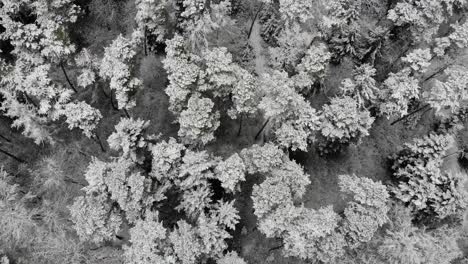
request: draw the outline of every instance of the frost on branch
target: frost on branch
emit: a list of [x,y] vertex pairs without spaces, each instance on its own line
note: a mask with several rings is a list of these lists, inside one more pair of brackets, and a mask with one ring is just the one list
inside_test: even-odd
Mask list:
[[178,120],[180,127],[178,134],[181,139],[187,144],[198,144],[205,145],[215,139],[214,133],[220,124],[219,117],[220,117],[219,112],[214,110],[214,103],[208,98],[202,98],[197,94],[193,94],[188,101],[187,108],[183,111],[182,111]]
[[111,43],[111,45],[105,48],[104,56],[101,62],[99,74],[101,77],[110,81],[110,89],[115,91],[119,109],[129,109],[135,106],[135,101],[131,98],[142,85],[140,80],[134,76],[134,71],[133,67],[136,54],[134,40],[128,39],[120,35]]

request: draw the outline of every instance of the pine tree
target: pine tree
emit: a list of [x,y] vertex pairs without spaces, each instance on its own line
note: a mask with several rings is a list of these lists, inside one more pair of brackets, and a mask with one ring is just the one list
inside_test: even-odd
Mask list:
[[332,98],[332,99],[329,105],[324,105],[322,110],[320,131],[322,136],[326,139],[324,151],[336,151],[335,147],[339,148],[344,145],[355,142],[359,142],[365,136],[369,135],[369,130],[374,120],[370,115],[369,111],[359,107],[357,101],[351,97],[347,96],[346,96]]
[[116,131],[111,134],[108,139],[109,146],[113,149],[118,151],[122,151],[124,157],[128,157],[135,161],[138,161],[139,157],[137,157],[137,151],[146,147],[148,143],[147,138],[149,137],[145,135],[145,131],[149,125],[149,121],[145,121],[140,119],[135,120],[132,118],[123,118],[115,127]]
[[468,78],[465,76],[468,71],[465,67],[457,66],[459,67],[450,67],[444,72],[447,76],[445,81],[435,80],[430,89],[423,94],[424,99],[431,107],[435,109],[437,114],[442,115],[450,115],[460,110],[465,104],[465,102],[468,98],[467,85],[468,87]]
[[216,131],[220,124],[219,118],[220,116],[219,112],[214,110],[214,103],[208,98],[201,97],[196,93],[189,98],[186,109],[182,111],[178,120],[180,127],[178,135],[186,144],[191,144],[195,145],[199,144],[204,145],[214,140],[215,140],[214,133]]
[[320,122],[318,114],[303,97],[294,90],[292,80],[288,78],[287,73],[275,71],[273,74],[265,74],[260,81],[261,88],[265,93],[259,104],[259,108],[264,111],[264,117],[272,123],[272,129],[280,146],[295,149],[307,150],[308,141],[314,141],[316,132],[319,128]]
[[348,78],[343,80],[341,84],[340,89],[343,94],[354,98],[357,102],[360,107],[365,107],[374,106],[377,104],[379,92],[379,89],[374,78],[376,74],[375,68],[368,64],[364,64],[354,69],[352,79]]
[[138,78],[134,77],[134,72],[133,65],[136,54],[135,48],[136,44],[136,40],[129,39],[119,35],[111,44],[111,45],[105,48],[104,55],[100,65],[99,75],[104,79],[110,81],[110,89],[115,91],[119,109],[129,109],[135,106],[135,101],[131,97],[137,90],[141,88],[142,83]]
[[380,112],[388,117],[393,116],[405,116],[408,112],[408,106],[411,100],[419,98],[420,89],[418,81],[414,77],[410,76],[410,72],[408,68],[406,68],[396,73],[390,73],[388,78],[384,81],[380,96],[383,101],[380,105]]
[[246,168],[240,156],[236,152],[224,161],[222,161],[218,164],[216,168],[216,172],[217,178],[221,181],[222,187],[230,192],[235,192],[241,189],[239,186],[240,182],[245,181],[245,172]]
[[395,185],[392,189],[393,195],[411,209],[415,213],[417,217],[426,216],[423,220],[442,219],[450,215],[458,215],[467,205],[466,193],[463,189],[464,179],[457,174],[441,171],[442,158],[445,153],[450,147],[453,141],[452,137],[448,135],[438,135],[432,134],[421,139],[415,139],[413,143],[406,143],[401,150],[392,156],[392,168]]

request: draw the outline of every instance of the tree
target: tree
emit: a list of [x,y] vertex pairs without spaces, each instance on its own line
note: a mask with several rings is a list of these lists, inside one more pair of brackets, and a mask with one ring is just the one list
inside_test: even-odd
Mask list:
[[237,81],[236,71],[238,66],[235,65],[232,60],[232,55],[228,52],[226,48],[222,47],[223,48],[215,48],[208,50],[203,51],[202,54],[204,65],[204,72],[203,76],[206,81],[202,82],[200,87],[198,87],[199,91],[211,91],[215,97],[227,97],[231,92]]
[[360,107],[367,107],[377,105],[379,89],[376,84],[376,80],[373,78],[376,74],[375,68],[368,64],[364,64],[360,66],[355,68],[353,72],[353,79],[348,78],[344,79],[341,84],[340,89],[343,94],[347,96],[353,97],[357,102]]
[[247,264],[243,259],[239,257],[237,253],[234,251],[229,251],[229,252],[224,255],[224,256],[217,260],[217,264]]
[[83,196],[77,197],[74,202],[69,208],[74,227],[81,240],[87,241],[91,241],[98,244],[104,241],[112,240],[119,231],[122,223],[122,218],[120,212],[107,203],[107,195],[103,194],[96,194],[90,193]]
[[345,219],[342,225],[342,231],[350,248],[355,247],[362,243],[366,243],[370,241],[378,229],[388,221],[387,213],[389,210],[387,203],[389,196],[386,187],[379,182],[375,182],[366,178],[359,178],[355,175],[351,176],[345,175],[339,176],[339,184],[341,192],[348,194],[353,196],[353,201],[348,204],[344,211]]
[[169,85],[166,87],[165,91],[169,98],[170,107],[169,108],[174,114],[179,115],[184,108],[193,89],[194,91],[199,78],[202,74],[202,71],[195,62],[199,59],[197,56],[190,53],[182,35],[176,35],[171,39],[166,41],[166,57],[163,61],[164,67],[168,74]]
[[287,256],[292,256],[299,257],[303,259],[317,259],[327,262],[331,262],[344,253],[345,240],[343,236],[337,232],[338,225],[341,219],[333,210],[331,206],[321,208],[317,210],[295,205],[305,193],[305,188],[310,182],[306,173],[304,173],[302,167],[293,161],[285,161],[276,168],[271,169],[266,175],[266,180],[260,184],[253,187],[252,196],[254,212],[258,219],[258,229],[268,237],[275,237],[283,239],[284,246],[283,253]]
[[468,35],[468,23],[466,20],[461,26],[458,22],[454,24],[451,25],[453,31],[448,37],[458,48],[462,49],[468,47],[468,43],[467,39]]
[[163,178],[174,179],[179,174],[180,168],[179,168],[182,161],[183,153],[185,153],[186,149],[183,145],[179,143],[173,138],[169,138],[169,141],[162,141],[158,143],[151,147],[152,157],[152,167],[151,176],[157,178],[155,179],[162,180]]
[[145,50],[146,55],[146,46],[148,42],[148,37],[153,37],[156,43],[163,43],[169,33],[166,25],[168,18],[169,14],[166,13],[166,7],[168,4],[167,0],[137,0],[136,3],[137,12],[135,18],[137,25],[137,30],[142,31],[144,36]]
[[414,72],[420,73],[424,73],[430,65],[430,62],[432,58],[432,55],[430,49],[415,49],[401,60],[406,63],[407,63]]
[[217,177],[221,182],[223,188],[231,192],[235,192],[240,190],[239,183],[245,180],[245,172],[246,168],[240,156],[236,152],[224,161],[222,161],[217,165],[216,169],[216,173]]
[[[41,1],[24,1],[15,3],[14,1],[4,1],[0,13],[5,29],[0,38],[10,41],[14,47],[13,53],[17,56],[14,64],[2,69],[5,73],[2,83],[1,94],[8,99],[2,106],[8,116],[16,119],[13,125],[19,127],[23,127],[25,135],[34,139],[37,144],[47,141],[53,141],[46,128],[50,121],[56,121],[62,116],[66,116],[66,121],[71,129],[77,127],[81,129],[86,136],[90,137],[101,116],[98,110],[83,102],[72,101],[71,94],[76,91],[65,70],[64,63],[75,51],[75,47],[71,42],[67,32],[69,26],[76,21],[80,10],[71,0],[47,2]],[[72,90],[68,90],[53,78],[50,73],[56,66],[60,66]],[[23,20],[16,19],[17,16],[22,17],[21,10],[27,10],[31,12],[30,16],[34,18],[34,23],[27,23]],[[26,102],[17,102],[20,97],[26,98]],[[90,82],[82,77],[82,82]]]
[[440,26],[449,19],[449,17],[453,15],[453,10],[463,5],[463,1],[444,0],[440,1],[427,1],[421,2],[412,0],[412,1],[399,2],[391,9],[388,12],[387,18],[393,21],[398,26],[409,25],[411,33],[416,40],[421,40],[426,42],[430,42],[433,36],[437,33]]
[[[356,100],[349,96],[333,97],[329,105],[324,105],[322,110],[320,131],[322,136],[326,139],[327,148],[331,147],[330,151],[334,151],[333,148],[334,148],[354,142],[359,142],[362,137],[369,135],[369,130],[374,120],[370,115],[369,111],[367,110],[360,109]],[[329,150],[323,149],[327,152]]]
[[177,222],[177,228],[172,231],[169,235],[169,242],[173,245],[174,253],[178,260],[183,264],[195,264],[197,259],[201,256],[203,246],[196,234],[196,229],[185,221],[182,220]]
[[448,115],[452,114],[456,112],[465,105],[465,102],[468,98],[467,85],[468,87],[468,79],[466,75],[468,71],[465,67],[457,66],[453,66],[444,71],[447,76],[446,81],[435,80],[430,89],[423,94],[424,99],[429,105],[435,109],[437,114],[442,115],[447,115],[446,111],[449,111]]
[[93,132],[96,128],[102,116],[99,110],[92,107],[88,104],[84,102],[80,101],[81,102],[71,102],[64,105],[63,108],[58,110],[58,115],[66,117],[66,121],[68,124],[69,129],[78,128],[82,130],[84,135],[91,138],[95,132]]
[[272,123],[272,129],[275,134],[276,138],[280,145],[294,150],[299,149],[306,151],[308,146],[307,142],[315,140],[315,133],[318,129],[320,124],[319,117],[315,109],[311,107],[309,103],[299,94],[294,90],[292,80],[288,78],[287,73],[276,71],[272,74],[264,74],[259,82],[264,95],[259,104],[259,108],[264,111],[264,117]]
[[183,3],[184,10],[180,15],[182,19],[181,28],[183,28],[188,38],[193,51],[201,51],[208,47],[208,41],[207,36],[212,33],[221,28],[227,27],[233,24],[235,22],[230,18],[231,6],[230,1],[223,0],[218,3],[215,3],[210,1],[206,3],[198,0],[184,0]]
[[[122,118],[119,122],[115,127],[116,131],[111,134],[108,139],[109,146],[113,149],[118,151],[122,151],[124,157],[128,157],[134,161],[138,161],[137,153],[138,149],[142,149],[146,147],[148,143],[147,138],[144,133],[149,125],[149,121],[145,121],[140,119],[135,120],[132,118]],[[148,137],[152,139],[152,136]]]
[[284,0],[280,0],[279,3],[279,10],[282,15],[283,19],[288,23],[296,23],[294,22],[304,23],[313,18],[314,18],[314,13],[317,3],[314,1],[300,1]]
[[393,116],[405,116],[408,112],[408,105],[411,100],[419,98],[420,88],[418,82],[414,77],[410,76],[410,72],[408,68],[406,68],[396,73],[390,73],[388,78],[384,81],[380,96],[383,101],[380,105],[380,112],[388,117]]
[[262,146],[255,144],[252,146],[241,151],[240,155],[244,162],[246,169],[249,174],[253,174],[258,172],[265,173],[273,169],[278,167],[282,163],[282,159],[284,154],[277,146],[271,143],[267,143]]
[[[463,189],[464,182],[463,178],[456,174],[452,173],[442,172],[440,168],[444,154],[451,146],[453,139],[448,135],[438,135],[432,134],[421,139],[415,139],[413,143],[406,143],[401,150],[392,156],[392,168],[395,185],[392,189],[392,193],[396,199],[400,200],[414,212],[418,218],[423,220],[442,219],[450,215],[458,215],[467,205],[466,193]],[[426,219],[421,218],[422,215]]]
[[103,79],[110,80],[110,89],[115,91],[119,109],[129,109],[135,106],[135,102],[131,97],[142,85],[140,80],[132,75],[134,71],[133,66],[136,53],[135,48],[136,44],[136,40],[126,38],[120,35],[111,43],[111,45],[105,48],[104,56],[101,62],[99,74]]
[[[291,70],[295,69],[307,52],[315,51],[315,49],[308,50],[309,47],[314,37],[311,33],[302,30],[298,24],[293,24],[291,27],[287,27],[280,31],[277,40],[277,46],[269,47],[270,63],[274,69],[279,70]],[[326,53],[321,55],[327,55]]]
[[167,240],[167,231],[162,222],[159,221],[157,212],[152,212],[147,214],[145,220],[138,220],[135,225],[135,226],[130,229],[130,246],[124,246],[124,253],[127,263],[132,264],[147,264],[156,263],[167,264],[172,263],[175,261],[174,257],[168,254],[167,246],[169,246]]
[[74,57],[76,66],[82,68],[80,74],[77,78],[77,82],[78,86],[85,88],[91,85],[97,81],[98,77],[100,62],[88,49],[84,48]]
[[231,98],[233,105],[227,112],[230,118],[235,119],[240,115],[252,116],[258,111],[258,107],[257,107],[260,94],[259,95],[257,80],[251,73],[244,69],[240,67],[236,67],[236,81],[232,89],[231,94]]
[[298,74],[292,77],[295,81],[295,85],[300,92],[307,92],[310,88],[315,82],[320,81],[326,76],[327,66],[331,58],[331,53],[327,49],[325,45],[313,45],[306,51],[300,62],[297,67]]
[[214,134],[220,124],[219,119],[220,115],[218,111],[214,111],[214,103],[208,98],[201,97],[196,93],[189,98],[186,109],[182,111],[178,120],[180,127],[178,135],[186,144],[199,144],[204,145],[215,139]]
[[418,229],[410,224],[410,226],[388,230],[383,238],[381,243],[378,248],[378,252],[387,260],[393,263],[401,263],[416,264],[429,263],[433,264],[440,263],[447,264],[451,263],[456,259],[462,257],[462,252],[456,242],[460,236],[459,232],[456,228],[445,226],[440,227],[433,231],[426,231]]

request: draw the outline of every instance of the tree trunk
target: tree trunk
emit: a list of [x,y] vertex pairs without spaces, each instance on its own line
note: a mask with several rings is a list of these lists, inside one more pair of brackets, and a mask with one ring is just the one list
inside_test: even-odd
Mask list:
[[115,105],[113,99],[113,95],[112,90],[110,90],[110,94],[109,96],[112,108],[117,111],[119,111],[118,107]]
[[126,111],[128,110],[124,108],[123,111],[128,119],[129,118],[131,117],[128,111]]
[[442,67],[438,70],[429,76],[425,78],[422,82],[424,83],[433,78],[437,75],[442,72],[450,66],[452,65],[450,64],[448,64]]
[[0,148],[0,153],[2,153],[12,158],[21,163],[27,163],[26,161],[12,154],[7,151],[4,150]]
[[75,93],[78,93],[77,89],[74,86],[69,78],[69,77],[67,73],[63,64],[63,61],[60,61],[60,66],[68,83],[72,89]]
[[271,118],[268,118],[263,125],[256,135],[255,138],[256,141],[260,135],[263,131],[268,123],[269,123],[270,119]]
[[10,143],[11,143],[11,140],[1,134],[0,133],[0,138],[1,138]]
[[146,57],[148,55],[147,48],[147,28],[145,25],[144,34],[144,53]]
[[106,150],[103,145],[100,138],[97,133],[98,132],[94,133],[95,138],[94,136],[96,142],[98,143],[100,147],[102,152],[106,152]]
[[247,39],[251,39],[250,38],[253,28],[254,24],[258,16],[258,15],[262,9],[263,7],[263,3],[262,3],[259,8],[255,15],[251,24],[249,30],[248,34]]
[[23,92],[23,94],[26,98],[28,102],[29,102],[37,108],[39,108],[39,106],[27,93]]
[[431,106],[429,104],[425,104],[425,105],[417,109],[402,117],[392,122],[391,125],[393,125],[401,121],[406,119],[411,116]]
[[240,117],[240,121],[239,128],[237,133],[237,137],[239,137],[241,133],[243,122],[243,116],[241,113]]

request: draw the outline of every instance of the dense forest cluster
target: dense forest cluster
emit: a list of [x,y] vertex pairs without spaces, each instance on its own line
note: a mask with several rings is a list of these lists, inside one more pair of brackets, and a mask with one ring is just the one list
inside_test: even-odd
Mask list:
[[468,264],[468,223],[465,219],[468,202],[468,119],[468,0],[0,0],[0,264],[32,263],[109,264],[274,264],[301,263],[380,264]]

